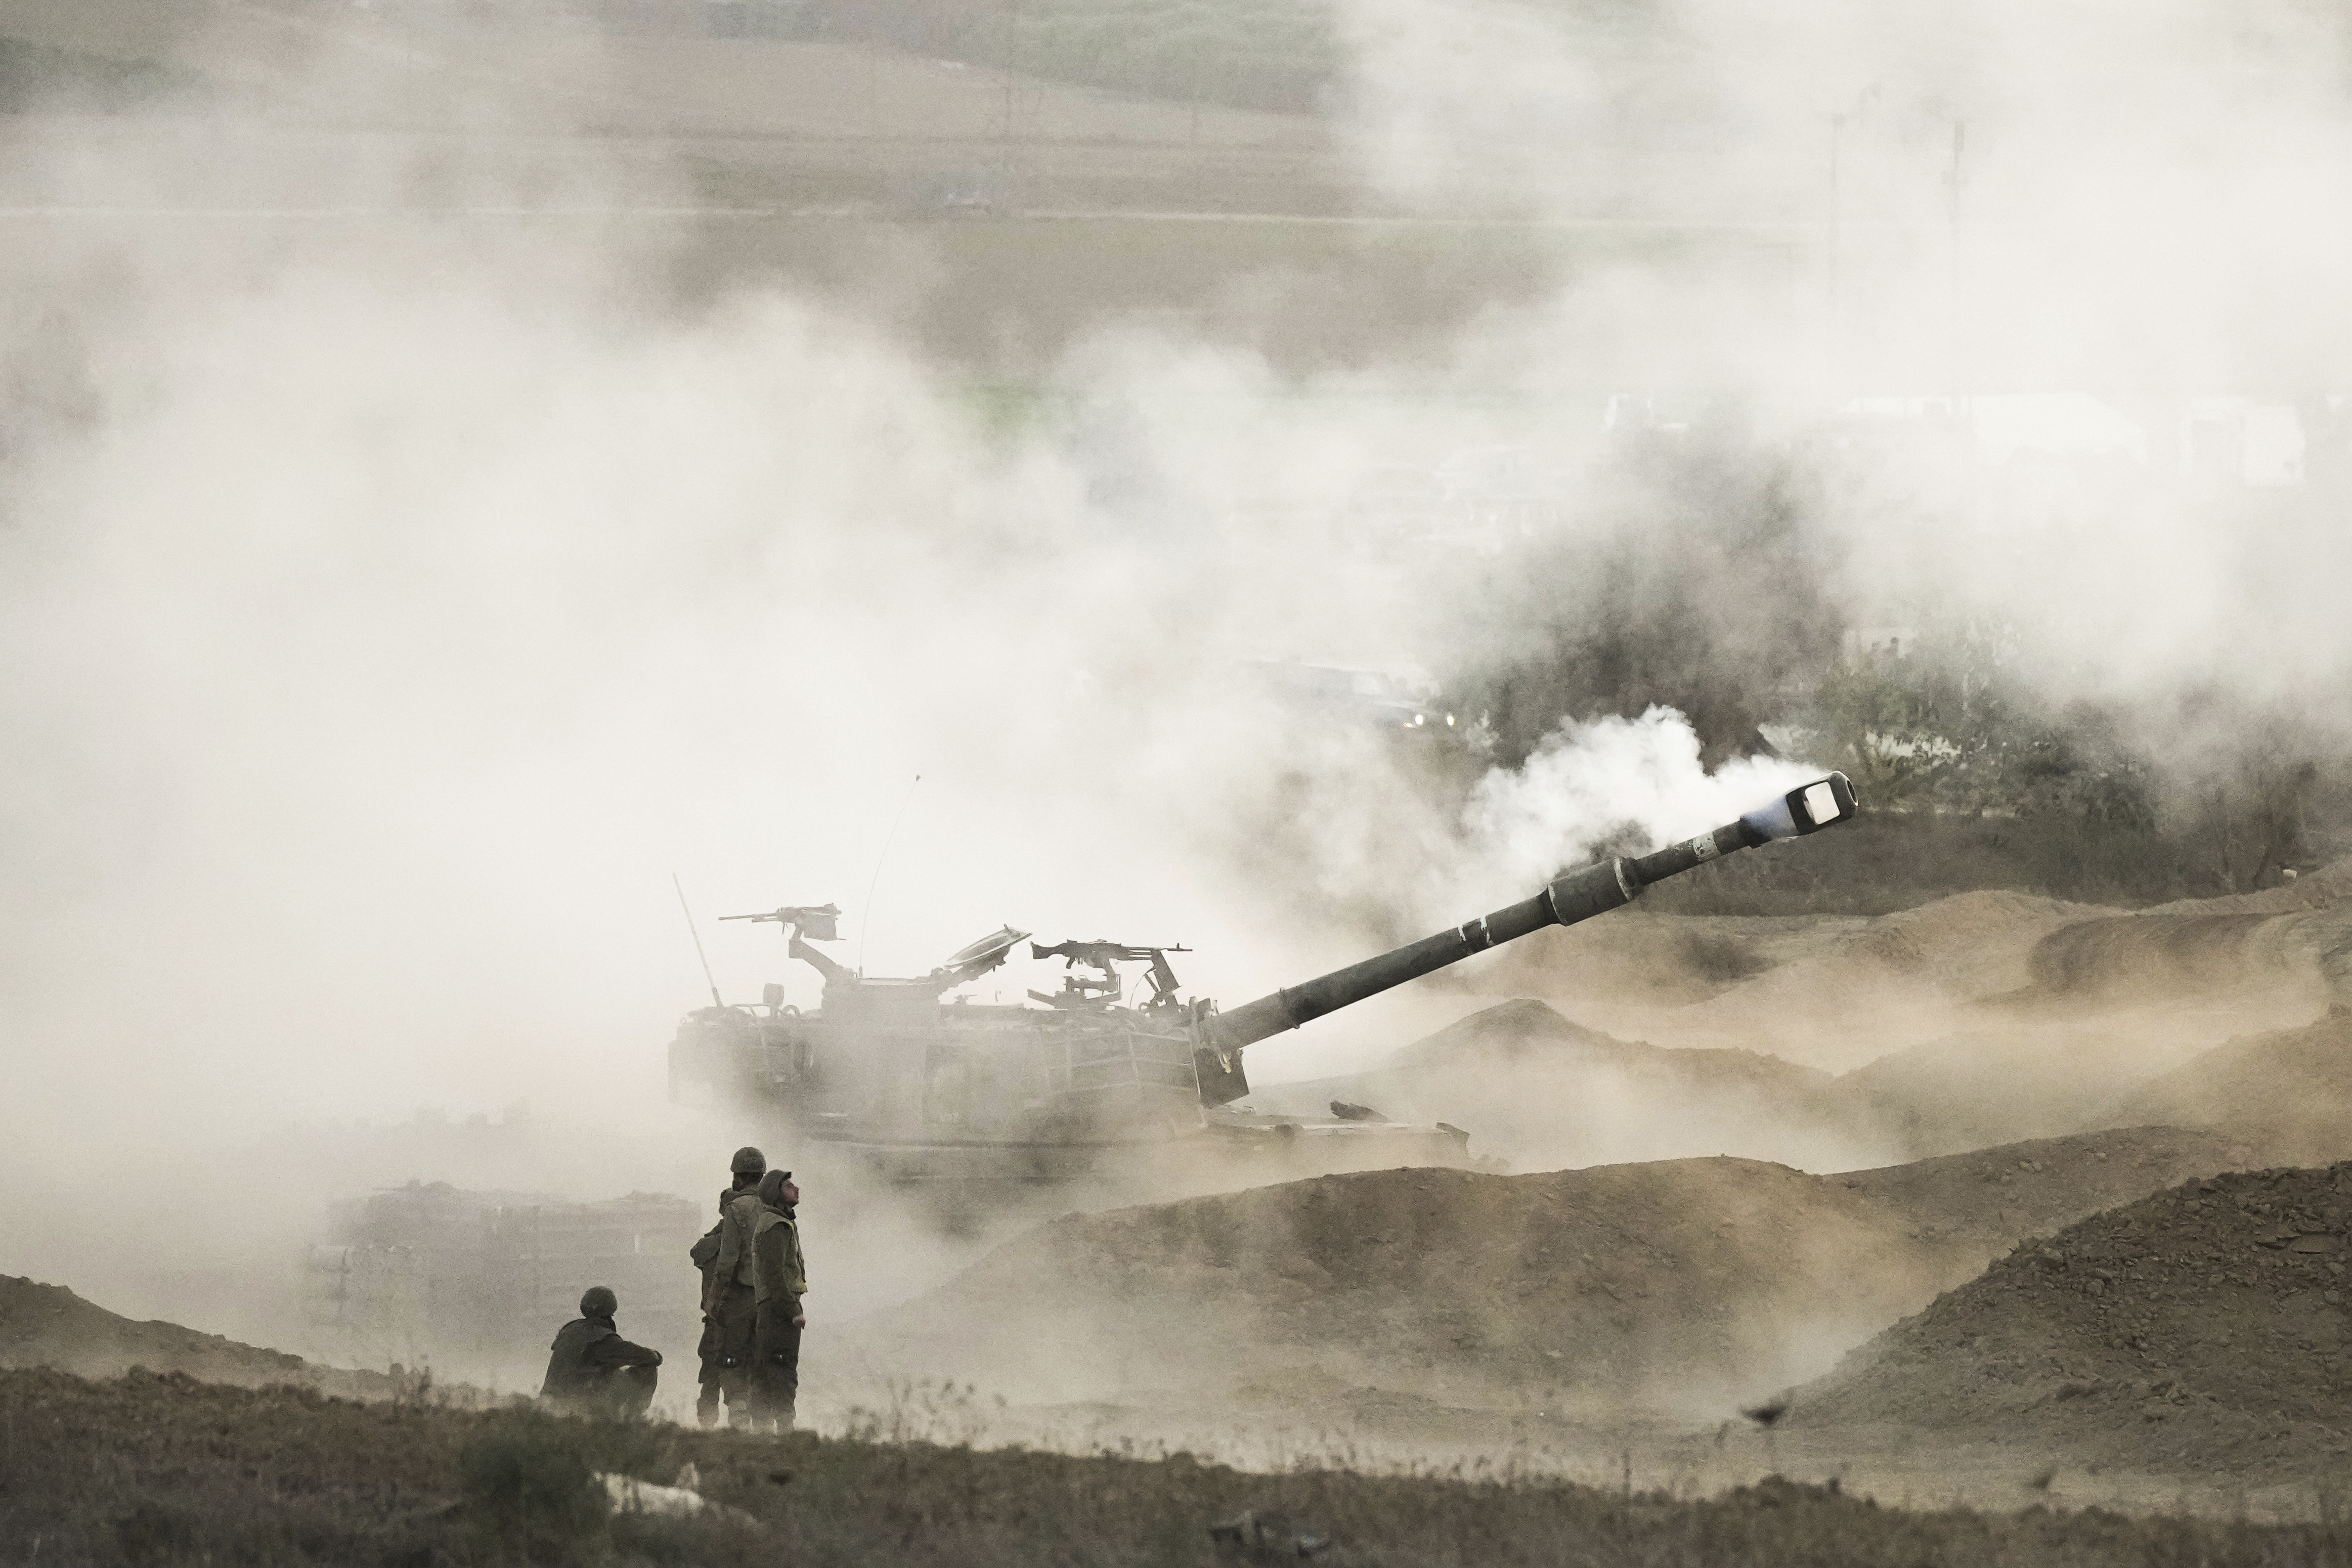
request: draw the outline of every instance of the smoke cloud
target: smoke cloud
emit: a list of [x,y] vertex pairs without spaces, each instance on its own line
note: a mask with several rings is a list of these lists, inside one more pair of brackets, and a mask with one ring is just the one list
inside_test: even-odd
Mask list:
[[[0,603],[0,716],[14,742],[0,791],[0,1022],[13,1070],[0,1135],[25,1166],[88,1163],[94,1143],[181,1152],[300,1121],[530,1104],[591,1121],[657,1098],[667,1033],[703,988],[668,883],[682,876],[725,995],[814,991],[764,931],[712,917],[825,899],[846,905],[852,962],[911,973],[993,926],[1191,945],[1186,987],[1234,1003],[1517,896],[1590,854],[1700,831],[1834,758],[1703,760],[1701,725],[1632,689],[1540,711],[1530,746],[1434,763],[1369,734],[1307,724],[1236,669],[1281,658],[1480,678],[1541,654],[1533,616],[1599,617],[1630,581],[1708,582],[1690,637],[1730,666],[1759,655],[1705,605],[1756,608],[1748,522],[1775,518],[1802,534],[1813,645],[1856,626],[1980,620],[2008,627],[2053,697],[2127,700],[2155,716],[2305,698],[2309,723],[2339,725],[2347,538],[2326,506],[2347,337],[2343,37],[2330,18],[2285,6],[1848,8],[1770,18],[1704,4],[1567,18],[1531,5],[1347,0],[1355,75],[1339,134],[1380,202],[1407,217],[1500,210],[1538,226],[1558,285],[1479,311],[1436,353],[1356,344],[1350,367],[1303,374],[1261,346],[1265,321],[1214,333],[1160,320],[1105,321],[1051,352],[1050,395],[1006,412],[902,319],[920,267],[845,290],[748,277],[703,296],[677,287],[683,232],[646,216],[701,196],[676,163],[585,138],[594,71],[564,94],[307,22],[262,57],[205,34],[191,58],[253,60],[260,100],[176,100],[72,137],[36,116],[8,132],[9,251]],[[1333,534],[1368,472],[1493,444],[1538,448],[1568,505],[1526,554],[1349,552]],[[2305,487],[2208,483],[2182,420],[2196,397],[2299,409]],[[1407,997],[1252,1058],[1270,1079],[1358,1066],[1449,1007]],[[394,129],[307,146],[302,116],[359,101]],[[1737,451],[1762,481],[1691,484],[1688,451]],[[1016,964],[983,989],[1051,984]]]

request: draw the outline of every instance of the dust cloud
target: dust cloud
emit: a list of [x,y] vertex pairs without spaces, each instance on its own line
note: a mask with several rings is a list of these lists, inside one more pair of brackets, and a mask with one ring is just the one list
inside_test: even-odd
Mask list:
[[[1998,626],[2050,698],[2120,700],[2139,733],[2194,752],[2259,710],[2341,733],[2343,531],[2285,491],[2202,488],[2176,411],[2194,397],[2298,406],[2316,480],[2345,371],[2342,38],[2323,16],[2283,6],[1857,8],[1772,20],[1703,5],[1575,23],[1531,6],[1348,0],[1349,89],[1328,127],[1366,206],[1399,223],[1511,216],[1537,280],[1302,365],[1279,348],[1285,287],[1234,285],[1197,310],[1103,310],[1057,335],[1006,316],[941,349],[925,314],[956,282],[934,252],[818,283],[772,266],[705,278],[725,183],[642,121],[616,134],[626,64],[579,32],[521,68],[318,9],[231,8],[160,52],[216,85],[124,110],[49,104],[6,131],[6,396],[0,407],[0,711],[16,743],[0,791],[0,1026],[11,1268],[111,1283],[117,1303],[168,1314],[192,1278],[278,1257],[326,1199],[413,1175],[596,1197],[645,1186],[708,1200],[726,1149],[760,1128],[661,1106],[662,1040],[704,988],[668,880],[689,892],[723,995],[814,994],[768,933],[714,917],[829,899],[849,909],[847,954],[876,973],[919,973],[995,925],[1190,946],[1185,988],[1234,1003],[1516,897],[1590,854],[1703,830],[1834,759],[1810,735],[1719,757],[1693,715],[1665,706],[1548,712],[1520,746],[1438,759],[1301,720],[1241,668],[1286,658],[1484,679],[1538,658],[1558,624],[1648,613],[1656,584],[1709,584],[1689,663],[1769,661],[1752,510],[1804,521],[1805,637],[1937,619]],[[1522,567],[1470,546],[1386,559],[1336,537],[1369,472],[1498,444],[1536,447],[1572,504]],[[861,1307],[935,1285],[981,1243],[918,1243],[919,1213],[811,1191],[811,1249],[865,1269]],[[1256,1052],[1265,1079],[1329,1078],[1461,1016],[1459,994],[1414,993]],[[1694,483],[1654,443],[1804,445],[1827,416],[1864,436],[1818,483]],[[86,1223],[110,1180],[161,1166],[199,1221],[152,1259],[112,1266]],[[499,1128],[530,1125],[461,1156],[397,1131],[420,1104]],[[1612,1152],[1657,1152],[1675,1112],[1644,1100],[1618,1116]],[[1850,967],[1789,1008],[1790,1037],[1858,995]],[[1781,1048],[1718,1009],[1672,1043]],[[1967,457],[1901,438],[1930,415],[1964,425]],[[1051,976],[1018,963],[982,985],[1009,998]]]

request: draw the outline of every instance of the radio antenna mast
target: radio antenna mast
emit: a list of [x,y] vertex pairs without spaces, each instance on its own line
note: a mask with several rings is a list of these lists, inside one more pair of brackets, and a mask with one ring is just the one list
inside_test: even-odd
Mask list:
[[709,984],[714,1006],[724,1007],[724,1004],[711,971],[677,873],[673,870],[673,881],[680,905],[688,927],[690,935]]
[[916,786],[919,784],[921,776],[919,773],[912,779],[891,826],[869,884],[868,895],[860,915],[860,941],[857,969],[860,974],[864,972],[867,934],[870,931],[875,889]]

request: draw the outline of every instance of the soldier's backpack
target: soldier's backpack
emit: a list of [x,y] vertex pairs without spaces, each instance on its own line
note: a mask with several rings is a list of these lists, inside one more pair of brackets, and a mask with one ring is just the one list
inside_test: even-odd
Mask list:
[[720,1235],[724,1221],[719,1225],[715,1225],[689,1248],[689,1258],[697,1268],[707,1276],[716,1264],[720,1249]]

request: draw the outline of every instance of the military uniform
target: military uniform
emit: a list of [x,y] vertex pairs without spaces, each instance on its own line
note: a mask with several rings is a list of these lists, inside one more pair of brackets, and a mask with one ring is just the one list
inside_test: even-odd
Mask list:
[[705,1325],[698,1348],[701,1364],[697,1418],[706,1426],[715,1425],[723,1395],[732,1424],[742,1425],[754,1417],[756,1367],[755,1294],[751,1268],[750,1218],[736,1215],[736,1205],[746,1200],[756,1210],[758,1179],[766,1173],[766,1158],[757,1147],[739,1148],[730,1163],[736,1184],[719,1194],[720,1224],[698,1242],[689,1255],[703,1275],[701,1303]]
[[[698,1347],[698,1369],[697,1411],[698,1423],[708,1429],[718,1423],[730,1365],[718,1320],[705,1317]],[[722,1231],[725,1205],[738,1194],[733,1188],[720,1193],[718,1206],[723,1218],[694,1244],[688,1255],[701,1276],[700,1300],[709,1300]]]
[[[757,1415],[789,1431],[795,1418],[803,1298],[807,1289],[804,1259],[794,1217],[791,1210],[769,1200],[763,1203],[754,1223],[756,1325],[755,1341],[759,1373]],[[771,1189],[763,1184],[761,1197],[768,1200]]]
[[709,1277],[704,1298],[705,1319],[718,1368],[717,1384],[724,1394],[731,1425],[756,1418],[756,1288],[751,1232],[760,1206],[756,1191],[730,1193],[722,1207],[719,1250]]
[[613,1317],[617,1306],[611,1291],[599,1286],[585,1293],[581,1303],[582,1317],[563,1326],[554,1339],[540,1396],[567,1413],[629,1420],[643,1416],[656,1389],[660,1352],[621,1339]]

